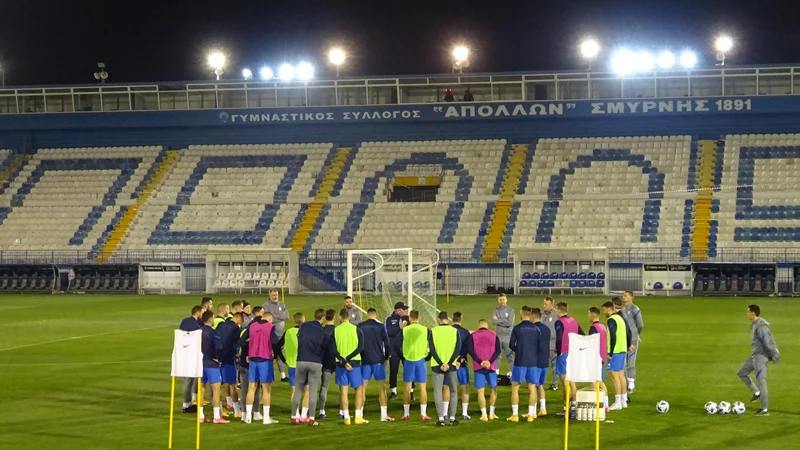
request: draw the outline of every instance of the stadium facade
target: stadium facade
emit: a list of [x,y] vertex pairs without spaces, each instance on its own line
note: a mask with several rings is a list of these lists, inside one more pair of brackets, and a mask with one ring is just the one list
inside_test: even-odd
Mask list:
[[[294,249],[299,256],[298,290],[341,290],[346,249],[413,247],[438,249],[456,292],[491,290],[578,291],[631,289],[664,292],[791,294],[800,288],[800,204],[795,187],[800,173],[795,167],[800,151],[800,67],[760,67],[671,72],[624,78],[602,73],[563,73],[424,76],[287,83],[237,82],[6,88],[0,94],[0,263],[2,289],[140,289],[133,265],[177,263],[194,278],[181,281],[181,290],[205,290],[206,253],[209,248]],[[467,87],[476,101],[458,102]],[[455,102],[443,101],[446,87],[455,93]]]

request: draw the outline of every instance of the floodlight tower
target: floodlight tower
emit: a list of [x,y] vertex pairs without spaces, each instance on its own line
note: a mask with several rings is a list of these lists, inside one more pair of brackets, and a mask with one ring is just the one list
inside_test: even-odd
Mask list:
[[734,45],[733,40],[729,37],[724,35],[717,38],[715,42],[715,48],[717,52],[716,59],[721,62],[718,65],[723,66],[725,65],[726,57]]
[[328,61],[336,67],[336,77],[339,77],[340,73],[340,67],[345,61],[347,56],[343,49],[335,47],[329,51],[328,56]]
[[452,55],[453,55],[453,62],[452,69],[454,73],[457,69],[459,73],[463,73],[463,68],[468,67],[469,65],[469,57],[470,53],[468,48],[463,45],[458,45],[454,47]]
[[216,76],[216,80],[219,81],[224,72],[223,70],[226,64],[226,56],[220,52],[216,51],[209,54],[207,60],[209,66],[213,69]]
[[600,49],[599,43],[595,40],[590,38],[583,41],[580,46],[580,51],[581,55],[588,63],[588,69],[591,70],[592,63],[599,53]]

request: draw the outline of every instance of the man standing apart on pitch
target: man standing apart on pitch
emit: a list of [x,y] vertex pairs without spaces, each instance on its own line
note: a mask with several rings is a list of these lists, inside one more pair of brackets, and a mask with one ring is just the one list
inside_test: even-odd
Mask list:
[[[409,316],[407,314],[408,306],[401,302],[397,302],[394,306],[394,312],[386,318],[384,324],[387,331],[390,342],[394,343],[401,334],[402,329],[410,322]],[[391,391],[389,400],[397,399],[397,381],[400,363],[402,359],[401,353],[397,352],[392,344],[390,353],[389,364],[390,368],[389,383]]]
[[[576,320],[568,316],[568,304],[565,302],[559,302],[556,306],[556,310],[558,317],[555,325],[556,339],[556,351],[557,355],[556,372],[562,384],[565,383],[569,345],[569,334],[573,333],[584,335],[583,331]],[[570,385],[570,398],[571,406],[575,407],[576,391],[576,384],[571,382]],[[565,393],[564,400],[567,401],[565,388]],[[567,414],[567,411],[563,411],[562,414]]]
[[277,346],[278,337],[272,322],[273,316],[265,311],[261,318],[252,322],[240,339],[240,344],[249,340],[248,359],[249,366],[248,379],[249,383],[245,409],[244,423],[250,423],[252,419],[252,411],[257,385],[260,384],[262,392],[261,400],[263,411],[263,424],[274,424],[279,422],[270,418],[271,387],[274,380],[274,373],[273,360],[275,355],[281,351]]
[[[510,377],[513,371],[514,361],[514,357],[509,346],[509,342],[515,319],[515,313],[513,309],[507,305],[508,301],[505,294],[498,295],[498,305],[494,310],[492,316],[492,323],[495,327],[495,330],[501,343],[501,350],[502,354],[506,359],[508,367],[508,376]],[[499,375],[499,365],[497,372]]]
[[[469,365],[467,360],[468,350],[466,344],[470,335],[470,331],[462,326],[463,316],[461,312],[455,312],[452,317],[453,327],[457,330],[461,344],[461,353],[459,356],[459,366],[457,371],[458,383],[461,389],[462,420],[470,420],[468,413],[470,380],[469,373]],[[451,413],[455,416],[455,410]]]
[[639,307],[633,303],[634,297],[632,291],[625,291],[622,298],[624,305],[621,309],[622,315],[625,320],[626,325],[631,332],[631,340],[632,344],[628,350],[626,362],[625,375],[627,379],[627,390],[630,395],[635,389],[636,365],[637,356],[639,352],[640,336],[643,330],[643,321],[641,311]]
[[[310,387],[309,391],[313,394],[319,389],[322,371],[322,363],[325,355],[334,352],[332,338],[325,331],[322,324],[325,318],[325,310],[317,309],[314,313],[314,320],[302,324],[298,332],[298,352],[296,372],[296,384]],[[308,422],[309,426],[317,426],[318,422],[314,421],[317,399],[316,395],[312,395],[309,402]],[[297,416],[301,404],[302,390],[296,389],[292,398],[292,415]],[[293,425],[300,422],[292,420]]]
[[[183,378],[183,398],[182,413],[197,413],[197,406],[192,404],[193,399],[196,400],[197,388],[197,382],[196,378]],[[202,307],[198,305],[191,308],[191,315],[183,319],[178,328],[182,331],[190,332],[202,329],[203,325],[201,318],[204,311]]]
[[539,328],[531,322],[531,308],[524,305],[521,309],[521,322],[514,327],[510,339],[509,348],[515,353],[515,357],[511,380],[512,391],[511,396],[512,416],[506,420],[513,422],[519,422],[519,389],[521,383],[527,383],[529,392],[528,409],[526,417],[528,422],[534,422],[537,416],[536,410],[537,396],[536,384],[539,380],[538,359],[540,333]]
[[241,418],[241,413],[237,389],[236,387],[238,376],[236,365],[236,356],[239,347],[240,333],[240,327],[244,320],[242,312],[238,312],[233,315],[231,319],[217,324],[216,332],[219,337],[221,349],[218,355],[221,365],[222,384],[226,390],[227,398],[227,404],[234,409],[234,418]]
[[357,325],[362,322],[361,310],[355,306],[353,300],[351,296],[345,296],[344,301],[343,309],[346,309],[348,313],[348,321],[354,325]]
[[[220,398],[220,392],[222,380],[222,376],[220,368],[221,364],[218,355],[221,349],[219,337],[212,327],[214,322],[214,314],[209,311],[203,313],[202,318],[204,325],[202,328],[201,349],[203,356],[203,376],[201,382],[211,386],[212,396],[212,403],[214,414],[214,418],[213,422],[217,424],[228,424],[229,422],[221,417]],[[201,420],[204,424],[210,422],[204,415],[202,407],[200,413]]]
[[625,360],[631,337],[630,330],[628,330],[624,319],[618,312],[615,312],[615,306],[613,302],[606,302],[603,306],[604,314],[608,319],[607,325],[609,338],[607,348],[607,352],[610,359],[609,363],[612,381],[615,389],[615,403],[608,409],[611,411],[620,410],[627,407],[627,403],[626,398],[627,392],[624,374],[624,370]]
[[393,422],[394,418],[388,416],[388,411],[386,385],[386,370],[385,365],[389,357],[391,347],[386,329],[382,323],[377,320],[377,310],[371,307],[367,312],[367,320],[357,325],[364,337],[364,347],[361,364],[363,382],[362,397],[362,415],[369,380],[374,377],[378,384],[379,401],[381,413],[381,422]]
[[[449,414],[451,427],[459,424],[455,417],[458,399],[457,390],[458,382],[457,373],[462,346],[457,329],[449,325],[449,320],[447,312],[443,311],[438,314],[439,325],[431,330],[428,336],[428,345],[430,349],[435,402],[438,415],[437,427],[445,426],[445,419]],[[443,389],[446,382],[450,394],[449,407],[443,400]]]
[[[305,322],[305,318],[303,314],[299,312],[293,315],[294,327],[286,331],[277,344],[277,348],[283,348],[283,354],[278,354],[288,367],[288,373],[289,383],[291,387],[291,394],[290,399],[293,398],[296,388],[296,372],[298,349],[298,333],[301,325]],[[291,419],[304,423],[308,422],[309,389],[308,385],[302,386],[304,393],[302,411],[299,416],[292,416]]]
[[601,369],[601,382],[600,386],[603,393],[603,405],[607,412],[609,407],[608,400],[608,393],[607,388],[604,382],[605,378],[605,369],[608,359],[608,354],[607,350],[608,346],[608,333],[606,328],[600,321],[600,310],[595,307],[591,307],[588,311],[588,316],[590,324],[589,331],[589,335],[598,334],[600,339],[599,347],[602,364]]
[[[488,322],[482,318],[478,324],[479,328],[469,336],[466,346],[471,357],[474,371],[474,382],[477,392],[479,405],[481,412],[481,421],[485,422],[498,419],[495,413],[495,407],[497,396],[497,377],[496,368],[501,350],[501,345],[496,333],[488,329]],[[491,390],[489,405],[490,410],[488,416],[486,408],[485,387],[488,383]]]
[[547,415],[546,406],[546,399],[544,386],[546,382],[547,373],[550,363],[550,331],[548,327],[541,322],[542,313],[539,308],[531,308],[531,321],[539,330],[539,337],[537,357],[538,380],[536,382],[537,389],[539,396],[539,408],[538,417],[543,417]]
[[[769,322],[760,317],[760,307],[754,304],[747,307],[747,316],[751,323],[751,355],[739,370],[737,374],[753,393],[752,402],[760,400],[762,406],[755,414],[759,416],[769,416],[767,385],[767,364],[770,360],[775,364],[779,363],[780,353],[771,331]],[[749,374],[756,371],[756,384],[751,380]]]
[[[279,339],[285,333],[285,323],[289,318],[289,312],[285,305],[279,298],[279,294],[277,289],[271,289],[269,292],[269,298],[263,305],[264,311],[270,313],[273,318],[274,327]],[[279,359],[277,362],[282,382],[288,382],[287,371],[286,365]]]
[[544,297],[541,322],[549,329],[550,342],[549,361],[549,368],[552,372],[552,381],[549,387],[550,390],[557,390],[559,386],[559,377],[556,372],[556,364],[557,360],[556,349],[556,339],[555,324],[558,318],[558,316],[554,307],[554,301],[552,297]]
[[421,421],[427,421],[431,419],[427,414],[427,371],[426,360],[429,356],[429,337],[431,331],[419,324],[419,311],[414,310],[409,314],[410,324],[403,327],[394,344],[396,352],[403,357],[404,405],[404,415],[401,420],[409,421],[412,383],[417,382],[420,392],[420,403]]
[[364,340],[363,333],[356,326],[349,322],[349,313],[346,308],[341,308],[339,315],[340,323],[334,331],[334,338],[336,349],[336,358],[339,364],[336,369],[336,382],[340,390],[340,406],[343,411],[345,425],[350,425],[348,388],[352,387],[355,391],[355,425],[367,424],[362,415],[363,411],[363,386],[361,366],[361,353],[364,347]]

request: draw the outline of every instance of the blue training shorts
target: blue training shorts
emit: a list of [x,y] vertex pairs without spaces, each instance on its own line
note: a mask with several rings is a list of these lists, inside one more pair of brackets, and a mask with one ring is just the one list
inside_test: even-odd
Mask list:
[[538,367],[539,373],[538,372],[539,377],[536,383],[534,383],[538,386],[542,386],[546,383],[546,379],[547,375],[549,369],[545,367],[545,368]]
[[386,371],[385,364],[373,364],[371,365],[362,365],[361,368],[363,381],[369,381],[373,378],[377,381],[382,381],[386,380]]
[[480,371],[476,371],[474,374],[474,387],[477,389],[484,389],[488,382],[489,388],[497,388],[497,375],[495,371],[490,370],[486,372]]
[[470,384],[469,369],[466,363],[460,367],[457,371],[458,385],[466,385]]
[[566,375],[567,371],[567,361],[568,353],[563,353],[557,357],[555,373],[557,375]]
[[339,386],[349,386],[353,388],[359,388],[363,384],[361,367],[354,367],[349,371],[345,368],[337,366],[335,374],[335,383]]
[[274,369],[272,360],[257,362],[251,361],[249,366],[248,375],[248,381],[251,383],[270,383],[274,382]]
[[223,384],[236,385],[238,376],[237,370],[235,365],[231,364],[224,364],[220,367],[221,373],[221,379]]
[[293,387],[295,386],[295,378],[296,368],[293,368],[289,367],[288,370],[288,381],[290,386]]
[[613,353],[609,365],[609,371],[614,372],[623,371],[625,366],[626,353]]
[[427,367],[425,359],[422,359],[417,361],[412,361],[404,360],[403,365],[403,382],[406,383],[414,382],[421,383],[427,383]]
[[512,375],[511,380],[513,383],[528,384],[536,384],[539,379],[539,372],[537,367],[514,366],[512,370]]
[[222,373],[219,367],[214,367],[210,368],[203,368],[203,375],[201,379],[201,383],[207,383],[214,384],[222,382]]

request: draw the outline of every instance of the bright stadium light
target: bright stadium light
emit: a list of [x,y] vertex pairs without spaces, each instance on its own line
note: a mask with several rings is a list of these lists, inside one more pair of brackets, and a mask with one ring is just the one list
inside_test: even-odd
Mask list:
[[314,76],[314,67],[310,63],[306,62],[300,62],[295,69],[296,74],[298,78],[304,81],[311,80]]
[[620,50],[612,57],[611,66],[613,71],[620,75],[627,75],[632,73],[636,67],[635,55],[630,50]]
[[281,80],[285,81],[289,81],[293,79],[295,75],[295,68],[291,64],[285,63],[280,66],[278,70],[278,76]]
[[723,35],[717,38],[715,42],[715,48],[718,53],[717,53],[716,57],[720,64],[724,66],[727,55],[733,47],[734,44],[731,38]]
[[680,58],[680,63],[683,68],[688,69],[692,69],[697,63],[697,58],[696,54],[688,50],[681,53]]
[[247,68],[246,68],[242,70],[242,75],[243,79],[248,80],[252,79],[253,78],[253,74],[251,70]]
[[226,64],[226,57],[222,52],[216,51],[209,54],[207,58],[207,62],[210,67],[214,69],[214,72],[218,81],[223,74],[223,70]]
[[664,51],[658,57],[658,66],[662,69],[670,69],[674,66],[675,62],[675,56],[672,52]]
[[655,62],[653,55],[650,53],[645,51],[641,51],[636,54],[635,59],[635,69],[642,72],[649,72],[653,70]]
[[328,61],[336,67],[336,76],[339,76],[340,67],[344,62],[346,58],[346,54],[341,48],[335,47],[330,50],[328,54]]
[[262,67],[260,70],[259,74],[261,79],[264,80],[268,80],[272,79],[274,75],[272,70],[268,67]]
[[590,61],[594,59],[599,53],[600,49],[600,45],[596,40],[592,39],[587,39],[582,42],[580,46],[580,50],[582,57]]
[[453,63],[452,68],[454,73],[457,69],[461,74],[464,68],[469,66],[469,57],[470,53],[468,48],[463,45],[456,45],[453,50],[452,57],[453,55]]

